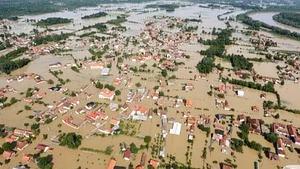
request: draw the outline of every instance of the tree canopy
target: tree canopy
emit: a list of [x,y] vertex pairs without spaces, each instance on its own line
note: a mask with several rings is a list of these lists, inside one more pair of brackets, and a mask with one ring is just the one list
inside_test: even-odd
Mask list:
[[53,165],[52,161],[53,159],[52,155],[48,155],[46,156],[37,158],[37,166],[41,169],[52,169]]
[[60,143],[61,146],[65,146],[72,149],[77,149],[81,144],[82,137],[81,135],[77,135],[77,134],[73,132],[71,133],[67,133],[67,134],[65,133],[61,135],[59,139]]

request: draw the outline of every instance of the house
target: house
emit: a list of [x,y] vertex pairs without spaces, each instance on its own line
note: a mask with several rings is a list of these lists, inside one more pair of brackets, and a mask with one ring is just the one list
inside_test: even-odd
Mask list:
[[187,117],[186,120],[186,125],[189,126],[196,126],[198,123],[198,119],[197,121],[196,117]]
[[101,62],[91,62],[89,64],[88,62],[88,66],[91,68],[89,69],[103,69],[104,68],[104,64]]
[[66,101],[65,101],[62,106],[63,108],[63,109],[67,110],[71,110],[73,107],[73,106],[70,102]]
[[220,163],[220,169],[233,169],[232,165],[231,165],[224,163]]
[[62,120],[64,124],[65,124],[75,129],[79,129],[80,125],[74,122],[74,118],[72,116],[68,116],[66,117]]
[[298,130],[297,132],[297,128],[292,125],[287,125],[287,127],[289,134],[293,141],[296,145],[300,145],[300,135]]
[[11,143],[16,141],[20,138],[19,137],[12,134],[10,135],[9,136],[5,138],[5,142],[7,142]]
[[222,139],[219,140],[219,145],[223,147],[230,147],[230,140],[231,140],[229,136],[228,135],[224,135]]
[[116,103],[111,103],[110,102],[109,107],[111,111],[116,111],[119,107],[120,106]]
[[236,92],[237,96],[242,97],[244,96],[245,92],[241,90],[237,90]]
[[30,138],[28,137],[33,136],[34,136],[32,131],[23,129],[19,129],[18,128],[14,129],[13,133],[15,136],[24,137]]
[[56,63],[49,64],[49,68],[60,68],[62,66],[61,62],[54,62]]
[[180,135],[181,129],[182,124],[178,122],[174,122],[173,125],[173,126],[170,130],[170,134],[176,135]]
[[192,134],[188,134],[188,141],[192,141],[194,139],[194,135]]
[[115,92],[108,90],[110,89],[104,88],[106,89],[102,89],[99,94],[99,98],[102,99],[104,99],[113,100],[115,95]]
[[17,150],[22,151],[23,150],[29,145],[27,141],[17,141],[17,147],[16,145],[17,149]]
[[58,86],[53,87],[49,88],[49,90],[54,92],[58,92],[62,91],[62,88]]
[[33,157],[33,155],[29,154],[24,154],[22,158],[22,162],[23,164],[27,164],[32,161]]
[[271,131],[279,135],[279,136],[288,137],[289,137],[289,132],[286,125],[285,124],[277,123],[273,123],[271,126]]
[[144,151],[141,156],[140,163],[139,165],[141,166],[145,166],[146,162],[147,155]]
[[255,112],[259,112],[259,108],[256,106],[251,106],[251,110]]
[[237,120],[241,125],[241,123],[246,122],[246,116],[244,114],[240,114],[237,116]]
[[111,158],[106,168],[107,169],[114,169],[116,165],[117,161],[113,158]]
[[151,166],[155,169],[159,166],[159,161],[152,159],[150,159],[149,164]]
[[124,103],[121,107],[121,111],[123,112],[127,110],[128,110],[129,107],[127,103]]
[[101,70],[101,75],[104,76],[108,76],[110,71],[110,68],[104,68],[102,69]]
[[144,169],[144,166],[140,165],[138,165],[134,168],[137,169]]
[[225,132],[225,127],[224,127],[221,125],[216,124],[215,127],[215,129],[213,135],[213,140],[215,140],[219,142],[223,139]]
[[130,91],[129,91],[127,95],[126,103],[127,101],[127,103],[131,103],[135,97],[136,96],[136,92]]
[[134,120],[143,120],[141,121],[147,120],[149,111],[148,108],[144,107],[146,106],[140,105],[134,105],[132,108],[132,110],[130,114],[131,118]]
[[184,85],[184,90],[186,91],[190,91],[194,89],[194,85],[190,83]]
[[36,149],[37,153],[41,153],[46,152],[49,150],[53,150],[54,149],[49,146],[44,144],[38,144],[35,148],[35,151]]
[[276,153],[272,152],[267,152],[267,157],[271,160],[276,160],[274,161],[279,160],[279,157]]
[[120,77],[118,77],[114,79],[113,83],[118,86],[121,85],[122,81],[122,78]]
[[230,85],[226,84],[222,84],[218,87],[217,87],[216,91],[217,90],[222,93],[226,93],[228,89],[229,90],[233,87]]
[[284,158],[286,154],[284,150],[284,146],[285,148],[282,138],[279,138],[277,141],[276,147],[277,149],[277,153],[279,157],[283,157]]
[[105,120],[109,117],[104,113],[106,112],[98,111],[94,111],[87,113],[86,117],[87,119],[95,121],[99,119],[104,120]]
[[4,151],[3,153],[3,157],[5,160],[9,160],[13,158],[14,157],[16,153],[13,151]]
[[260,93],[260,98],[264,100],[266,99],[266,93],[262,93],[261,95]]
[[114,126],[118,126],[120,124],[120,120],[116,119],[117,118],[113,118],[110,120],[110,124]]
[[259,119],[252,119],[249,117],[247,117],[247,123],[249,126],[249,130],[251,133],[255,133],[260,134],[262,132],[261,127],[261,123],[262,125],[263,121]]
[[184,102],[185,106],[188,107],[192,107],[193,105],[193,104],[192,100],[186,99]]
[[18,165],[12,168],[13,169],[29,169],[29,166],[25,165]]
[[84,108],[79,108],[74,112],[77,114],[85,114],[86,112]]
[[131,153],[130,149],[126,149],[123,154],[123,159],[129,161],[131,157]]
[[40,99],[41,99],[47,95],[47,93],[45,92],[37,92],[34,96],[35,98]]
[[211,117],[208,115],[200,115],[199,124],[203,125],[205,127],[209,127],[211,124]]

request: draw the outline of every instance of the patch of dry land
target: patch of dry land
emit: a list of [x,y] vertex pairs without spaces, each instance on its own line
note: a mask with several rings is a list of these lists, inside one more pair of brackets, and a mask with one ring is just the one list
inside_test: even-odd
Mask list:
[[[251,169],[257,166],[263,169],[272,169],[300,163],[299,155],[300,151],[300,101],[299,71],[300,67],[299,54],[300,42],[282,37],[263,31],[253,31],[234,19],[241,10],[231,7],[201,7],[197,4],[179,3],[174,12],[167,12],[163,9],[145,8],[146,3],[138,4],[112,5],[31,16],[23,16],[17,21],[2,20],[0,24],[9,24],[13,28],[7,31],[13,35],[5,38],[14,46],[1,51],[0,55],[4,58],[10,54],[15,56],[7,62],[15,63],[16,59],[30,59],[29,63],[18,68],[3,68],[0,79],[0,168],[12,168],[19,165],[32,168],[51,169],[112,169],[116,166],[127,168],[200,168],[215,169],[225,167],[232,168]],[[54,16],[72,19],[72,23],[50,26],[48,30],[34,26],[34,21]],[[105,17],[81,20],[84,15],[90,15],[100,10],[108,13]],[[26,50],[16,55],[13,51],[26,45]],[[51,38],[56,36],[65,38]]]

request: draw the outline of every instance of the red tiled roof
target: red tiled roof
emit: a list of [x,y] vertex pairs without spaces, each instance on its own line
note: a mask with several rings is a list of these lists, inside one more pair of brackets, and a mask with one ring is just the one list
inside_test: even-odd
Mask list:
[[159,165],[159,161],[152,159],[149,161],[149,163],[152,167],[157,168]]
[[128,149],[127,148],[123,155],[123,159],[124,158],[130,159],[131,155],[131,151]]
[[117,161],[115,159],[111,158],[106,169],[114,169],[115,165],[116,167],[116,163]]

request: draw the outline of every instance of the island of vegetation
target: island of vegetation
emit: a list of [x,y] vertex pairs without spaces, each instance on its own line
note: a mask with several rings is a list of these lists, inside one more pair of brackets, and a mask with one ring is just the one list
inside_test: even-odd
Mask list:
[[57,34],[49,35],[41,37],[38,37],[34,39],[32,43],[35,45],[47,44],[49,42],[56,42],[67,39],[70,36],[74,34],[70,33],[60,33],[62,34]]
[[95,13],[90,15],[83,16],[82,19],[87,19],[96,18],[103,17],[109,15],[105,12],[97,12],[99,13]]
[[37,26],[44,27],[50,26],[58,24],[63,24],[70,23],[73,21],[70,19],[65,18],[53,17],[49,17],[51,18],[43,19],[41,20],[36,23]]
[[0,57],[0,72],[2,72],[8,74],[12,72],[12,71],[20,68],[26,65],[30,62],[30,59],[25,58],[21,59],[16,59],[20,56],[29,49],[25,47],[23,48],[19,48],[13,51],[8,53],[5,55]]
[[158,8],[164,10],[166,10],[168,12],[172,12],[176,10],[174,9],[181,7],[177,4],[150,4],[145,7],[147,8]]
[[121,26],[121,24],[127,21],[126,16],[124,15],[120,15],[122,16],[118,16],[116,17],[118,18],[107,21],[107,23],[113,25],[117,26]]
[[93,28],[97,29],[99,32],[105,32],[107,30],[107,26],[105,24],[101,23],[96,23],[98,24],[87,26],[85,26],[81,29],[84,30],[85,30]]
[[278,14],[273,16],[273,19],[278,22],[284,24],[295,27],[300,28],[300,13],[286,12],[282,12]]

